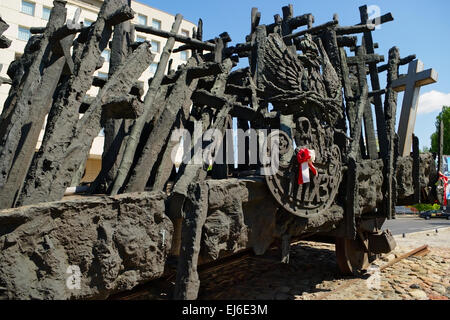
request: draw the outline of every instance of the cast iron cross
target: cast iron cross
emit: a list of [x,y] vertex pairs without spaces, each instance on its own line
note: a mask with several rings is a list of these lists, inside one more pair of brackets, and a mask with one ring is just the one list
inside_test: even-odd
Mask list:
[[[380,154],[383,159],[387,154],[387,139],[388,141],[387,135],[382,102],[381,95],[377,94],[373,96],[373,103],[375,107],[378,140],[380,148]],[[370,19],[369,14],[368,7],[366,5],[359,7],[361,20],[361,25],[372,23],[376,25],[380,25],[394,20],[391,13],[390,13]],[[377,91],[381,89],[380,84],[377,67],[377,61],[370,61],[368,62],[372,91]],[[373,40],[371,31],[365,31],[363,38],[363,46],[365,47],[367,54],[374,54],[377,46]]]
[[[365,46],[358,46],[356,52],[356,56],[347,58],[347,63],[350,65],[356,65],[358,72],[358,79],[361,92],[363,87],[367,85],[366,66],[367,64],[374,63],[375,65],[379,62],[384,61],[384,57],[376,54],[367,54]],[[367,148],[369,158],[373,160],[378,158],[378,154],[372,113],[372,110],[369,102],[368,102],[365,109],[364,116],[364,124]]]

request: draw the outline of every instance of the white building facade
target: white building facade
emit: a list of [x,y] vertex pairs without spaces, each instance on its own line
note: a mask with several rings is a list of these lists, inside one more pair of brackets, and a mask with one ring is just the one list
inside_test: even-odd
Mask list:
[[[9,24],[9,29],[3,34],[12,41],[10,48],[0,50],[0,65],[2,65],[0,76],[8,78],[7,71],[10,63],[22,55],[26,44],[30,36],[30,27],[46,27],[54,0],[0,0],[0,13],[4,21]],[[131,6],[136,14],[132,23],[146,25],[159,29],[167,31],[171,29],[175,16],[147,5],[132,0]],[[80,21],[86,26],[96,21],[99,10],[104,0],[67,0],[67,19],[73,19],[76,9],[81,8]],[[155,73],[166,39],[157,36],[136,32],[134,41],[151,41],[152,50],[155,55],[155,59],[138,80],[144,82],[144,93],[148,88],[148,81]],[[90,163],[86,169],[85,182],[93,179],[101,165],[101,155],[103,151],[104,136],[99,135],[94,141],[90,153]],[[176,69],[181,64],[185,63],[190,55],[189,51],[171,54],[172,68]],[[106,59],[102,67],[93,74],[100,77],[108,77],[110,52],[108,47],[101,55]],[[183,19],[180,29],[180,34],[190,37],[196,24]],[[0,112],[1,112],[11,86],[4,84],[0,86]],[[92,87],[87,94],[93,96],[97,94],[98,88]],[[44,131],[42,130],[37,147],[39,148]],[[175,48],[183,44],[176,43]]]

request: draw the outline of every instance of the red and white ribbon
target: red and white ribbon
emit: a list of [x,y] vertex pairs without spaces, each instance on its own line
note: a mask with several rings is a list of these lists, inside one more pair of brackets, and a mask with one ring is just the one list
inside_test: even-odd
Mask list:
[[439,173],[439,180],[443,180],[444,184],[444,188],[443,193],[444,191],[443,200],[443,205],[446,206],[447,206],[447,193],[448,181],[448,177],[447,177],[440,172]]
[[298,184],[301,185],[305,183],[309,183],[310,181],[310,177],[309,170],[311,170],[315,176],[319,173],[317,171],[313,164],[315,160],[315,154],[314,150],[310,150],[306,148],[304,149],[300,149],[300,150],[297,154],[297,160],[299,164],[299,171]]

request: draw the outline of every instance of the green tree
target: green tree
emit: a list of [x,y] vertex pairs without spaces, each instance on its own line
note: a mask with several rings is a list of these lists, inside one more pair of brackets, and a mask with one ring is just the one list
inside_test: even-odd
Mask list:
[[450,155],[450,107],[444,106],[441,113],[437,116],[435,124],[436,130],[431,136],[431,147],[430,152],[438,152],[439,140],[439,126],[441,118],[443,119],[444,131],[444,135],[443,142],[444,140],[443,155]]
[[430,148],[426,146],[425,145],[422,149],[421,151],[420,149],[420,153],[426,153],[430,152]]

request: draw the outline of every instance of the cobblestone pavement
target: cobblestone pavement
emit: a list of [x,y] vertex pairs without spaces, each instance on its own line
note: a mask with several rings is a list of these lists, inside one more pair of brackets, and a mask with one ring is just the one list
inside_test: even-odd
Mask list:
[[429,300],[448,300],[450,296],[450,228],[439,230],[406,235],[406,237],[396,236],[397,248],[391,253],[377,260],[374,265],[381,266],[401,255],[425,244],[429,245],[430,252],[424,256],[407,258],[380,272],[375,272],[372,276],[366,275],[360,278],[339,276],[335,258],[334,245],[304,241],[292,246],[289,265],[278,264],[271,267],[268,271],[260,273],[246,281],[242,281],[237,285],[222,290],[220,293],[206,293],[198,297],[202,299],[241,299],[260,300],[264,299],[289,300],[314,300],[321,299],[344,300]]

